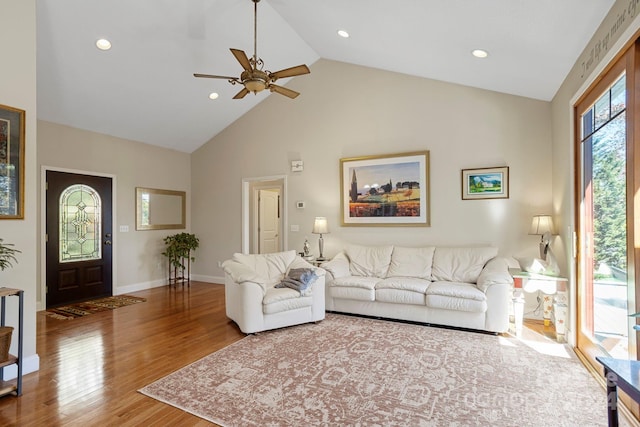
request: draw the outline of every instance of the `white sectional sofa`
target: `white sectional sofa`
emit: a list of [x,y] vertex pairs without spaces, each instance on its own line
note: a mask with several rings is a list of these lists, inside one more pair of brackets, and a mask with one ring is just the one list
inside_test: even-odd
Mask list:
[[493,247],[463,247],[459,248],[439,247],[410,248],[394,246],[366,246],[350,245],[330,261],[321,265],[327,272],[325,279],[326,310],[331,311],[419,322],[500,333],[508,330],[512,279],[505,259],[496,257],[498,250]]

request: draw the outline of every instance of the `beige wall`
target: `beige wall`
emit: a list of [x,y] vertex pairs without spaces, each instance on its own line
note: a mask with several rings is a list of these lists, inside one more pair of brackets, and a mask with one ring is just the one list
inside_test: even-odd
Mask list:
[[[185,230],[155,230],[135,231],[136,210],[135,187],[143,187],[187,191],[187,231],[189,226],[191,192],[190,187],[190,158],[189,154],[43,121],[38,121],[38,166],[87,173],[106,174],[115,176],[114,209],[114,272],[113,293],[118,294],[165,284],[166,263],[161,254],[164,246],[162,238]],[[128,226],[128,232],[120,232],[120,226]]]
[[[36,160],[37,139],[36,134],[36,61],[35,0],[0,0],[0,49],[3,53],[0,68],[0,104],[6,105],[25,110],[26,114],[25,179],[25,218],[21,220],[0,220],[0,237],[7,243],[13,243],[22,253],[18,255],[18,264],[10,269],[0,272],[0,286],[19,288],[25,290],[24,373],[39,369],[39,363],[36,351],[36,293],[37,289],[36,262],[37,247],[36,240],[36,226],[38,217],[36,202],[37,175]],[[17,326],[17,301],[7,300],[8,309],[7,324]],[[17,347],[17,340],[13,339],[11,352],[16,355]]]
[[573,105],[613,58],[640,28],[640,2],[636,0],[618,0],[612,7],[609,13],[584,50],[581,54],[552,101],[552,127],[553,143],[552,147],[553,169],[553,209],[555,221],[560,234],[554,243],[554,251],[558,256],[564,274],[570,278],[569,298],[570,304],[570,319],[567,336],[572,339],[575,332],[575,297],[576,293],[575,272],[573,253],[573,234],[575,230],[574,209],[574,150]]
[[[192,187],[194,194],[192,228],[204,241],[198,256],[207,262],[198,262],[195,268],[200,276],[218,280],[223,274],[217,264],[241,249],[241,181],[253,177],[287,175],[288,198],[287,209],[289,225],[299,225],[300,232],[288,232],[288,247],[301,251],[305,236],[309,237],[312,250],[317,253],[318,236],[310,234],[314,216],[327,216],[331,232],[325,238],[325,255],[334,256],[346,243],[377,244],[392,243],[405,246],[491,244],[498,246],[503,255],[536,255],[539,237],[526,235],[532,214],[551,213],[551,160],[550,103],[326,60],[320,60],[311,66],[311,75],[291,80],[290,87],[303,93],[295,101],[281,96],[271,96],[194,153],[192,157]],[[430,149],[431,163],[431,227],[340,227],[339,158],[406,152]],[[498,166],[509,165],[511,197],[503,200],[461,201],[461,169]],[[290,160],[304,160],[304,172],[290,172]],[[295,209],[295,201],[306,201],[305,210]]]

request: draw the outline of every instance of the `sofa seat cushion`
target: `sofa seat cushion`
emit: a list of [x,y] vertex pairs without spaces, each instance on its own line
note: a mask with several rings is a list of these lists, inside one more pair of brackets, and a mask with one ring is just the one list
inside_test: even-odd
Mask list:
[[375,301],[375,284],[381,280],[375,277],[349,276],[333,280],[329,289],[329,294],[335,298],[368,301]]
[[425,305],[425,293],[431,282],[427,280],[409,277],[392,277],[380,281],[375,285],[376,290],[375,297],[376,301],[401,304]]
[[425,300],[428,307],[443,309],[473,312],[486,312],[487,308],[486,295],[473,284],[454,282],[433,282],[426,291],[426,296]]
[[390,277],[379,281],[375,285],[375,290],[388,289],[404,290],[418,293],[425,294],[432,281],[410,277]]
[[288,288],[277,288],[269,287],[263,299],[263,314],[273,314],[305,307],[310,307],[313,301],[311,296],[301,296],[299,291]]

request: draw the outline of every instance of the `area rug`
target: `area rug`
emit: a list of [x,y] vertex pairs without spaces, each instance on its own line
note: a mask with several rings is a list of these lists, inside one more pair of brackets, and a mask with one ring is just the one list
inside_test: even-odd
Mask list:
[[469,332],[332,314],[323,321],[249,336],[141,389],[141,393],[223,426],[598,426],[607,426],[605,391],[586,370],[567,346],[560,355],[542,354],[517,339]]
[[46,310],[45,314],[50,317],[61,320],[68,320],[89,315],[95,313],[114,309],[146,301],[146,299],[138,297],[126,295],[107,297],[50,309]]

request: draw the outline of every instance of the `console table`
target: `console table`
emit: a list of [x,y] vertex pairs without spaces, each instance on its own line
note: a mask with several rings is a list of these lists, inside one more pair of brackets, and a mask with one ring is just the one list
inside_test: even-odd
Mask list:
[[554,325],[556,330],[556,334],[559,341],[563,341],[566,328],[567,304],[565,292],[568,279],[566,278],[526,272],[516,268],[509,271],[514,280],[513,299],[513,310],[516,333],[521,332],[522,328],[524,312],[524,292],[530,293],[539,291],[543,293],[542,302],[544,325],[549,326],[551,322],[551,314],[554,313]]
[[596,360],[603,365],[607,389],[607,402],[608,424],[611,427],[618,427],[618,413],[617,408],[618,404],[617,395],[617,387],[621,389],[635,401],[640,403],[640,361],[619,359],[597,356]]

